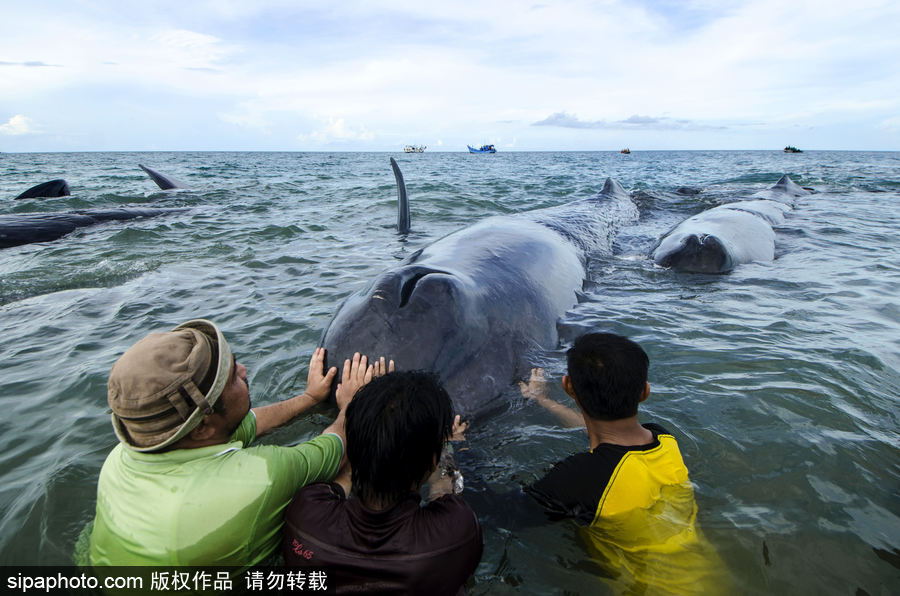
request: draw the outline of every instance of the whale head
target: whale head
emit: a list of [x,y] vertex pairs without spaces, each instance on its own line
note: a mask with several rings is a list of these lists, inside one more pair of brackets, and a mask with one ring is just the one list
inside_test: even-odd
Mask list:
[[480,303],[482,294],[465,278],[445,269],[412,263],[382,273],[365,289],[349,297],[333,318],[319,343],[326,348],[327,365],[342,367],[344,361],[359,351],[371,360],[382,356],[394,360],[398,370],[423,370],[438,373],[453,402],[457,413],[468,415],[482,409],[509,384],[502,371],[513,366],[511,354],[508,337],[495,337],[486,316],[488,309]]
[[655,263],[663,267],[692,272],[703,273],[720,273],[728,271],[734,267],[730,253],[723,244],[720,239],[713,235],[692,233],[681,235],[667,236],[654,251],[653,256]]

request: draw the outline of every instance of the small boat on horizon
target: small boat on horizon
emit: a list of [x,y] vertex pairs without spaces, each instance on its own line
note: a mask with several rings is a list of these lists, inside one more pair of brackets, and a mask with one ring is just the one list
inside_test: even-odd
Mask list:
[[407,145],[403,148],[405,153],[423,153],[427,147],[423,145]]
[[626,147],[619,152],[622,154],[629,154],[631,153],[630,149]]
[[496,147],[492,144],[486,144],[481,146],[481,147],[477,149],[467,145],[469,153],[496,153]]
[[788,145],[790,146],[786,146],[783,150],[784,153],[801,153],[804,152],[796,147],[792,146]]

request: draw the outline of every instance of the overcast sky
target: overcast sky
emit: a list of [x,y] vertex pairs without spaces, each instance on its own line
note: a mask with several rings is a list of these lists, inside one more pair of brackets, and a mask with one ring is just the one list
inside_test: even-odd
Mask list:
[[474,1],[307,2],[294,0],[198,0],[127,2],[99,0],[3,1],[0,26],[0,148],[1,152],[92,150],[260,150],[397,151],[405,144],[425,144],[429,151],[464,151],[466,144],[494,143],[502,150],[779,149],[790,143],[803,149],[899,150],[900,138],[900,2],[872,0],[693,0],[549,1],[545,3]]

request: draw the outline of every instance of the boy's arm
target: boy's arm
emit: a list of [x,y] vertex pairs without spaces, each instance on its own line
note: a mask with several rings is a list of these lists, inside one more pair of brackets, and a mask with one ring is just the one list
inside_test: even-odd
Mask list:
[[[433,500],[445,494],[456,493],[457,488],[462,488],[462,476],[453,459],[453,448],[443,450],[438,464],[433,471],[427,481],[429,492],[429,500]],[[465,432],[468,427],[468,422],[461,422],[461,416],[456,414],[452,429],[452,435],[449,440],[450,443],[455,443],[460,446],[465,444]],[[459,474],[459,486],[457,486],[456,474]],[[465,450],[465,447],[459,447],[460,451]]]
[[535,402],[554,415],[564,427],[570,428],[585,427],[585,423],[581,413],[551,399],[547,395],[547,385],[542,368],[533,368],[528,383],[519,382],[520,389],[524,398]]

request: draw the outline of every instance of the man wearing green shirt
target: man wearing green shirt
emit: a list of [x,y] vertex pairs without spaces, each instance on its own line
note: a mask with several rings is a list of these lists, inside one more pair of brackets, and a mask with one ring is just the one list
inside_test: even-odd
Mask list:
[[344,456],[344,411],[355,391],[379,372],[358,355],[346,363],[337,394],[339,413],[332,424],[313,440],[291,447],[267,445],[250,446],[256,437],[288,421],[326,398],[337,369],[324,370],[324,348],[317,349],[311,359],[306,392],[275,404],[251,409],[246,367],[236,361],[221,331],[208,320],[191,320],[166,333],[151,333],[124,353],[111,369],[107,392],[114,430],[120,441],[107,458],[99,476],[96,514],[88,553],[90,565],[141,565],[252,566],[268,558],[279,546],[284,509],[300,486],[334,478]]

